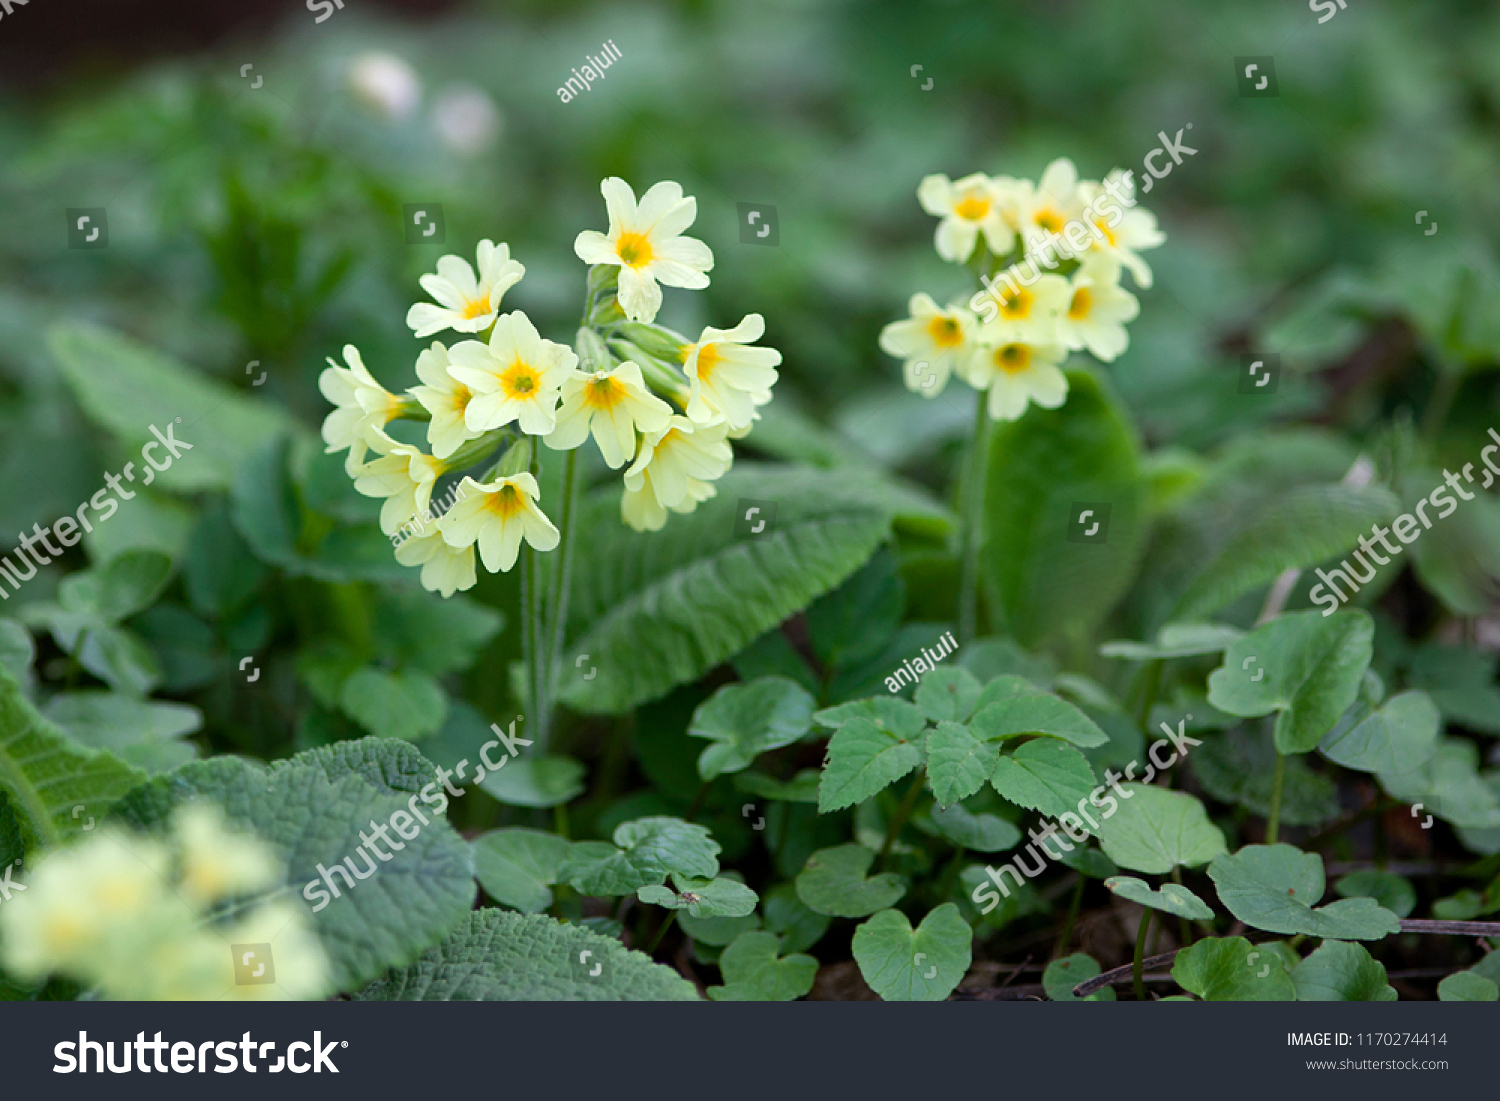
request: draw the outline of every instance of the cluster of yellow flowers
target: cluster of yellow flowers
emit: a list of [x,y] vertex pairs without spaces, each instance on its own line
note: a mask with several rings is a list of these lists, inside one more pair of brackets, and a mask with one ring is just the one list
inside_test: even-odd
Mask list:
[[997,420],[1017,420],[1030,403],[1053,409],[1064,403],[1068,384],[1060,367],[1071,351],[1084,349],[1108,363],[1128,347],[1125,324],[1138,315],[1138,300],[1120,285],[1122,269],[1128,269],[1139,287],[1151,286],[1151,270],[1138,254],[1165,241],[1151,212],[1137,208],[1130,172],[1112,172],[1103,182],[1079,180],[1073,163],[1064,158],[1050,164],[1039,182],[974,174],[952,183],[944,174],[924,177],[917,192],[924,210],[940,218],[934,241],[943,260],[972,265],[985,287],[965,304],[960,300],[942,308],[926,293],[911,297],[908,318],[886,326],[879,339],[882,350],[905,361],[906,387],[929,398],[938,395],[953,374],[988,396],[988,415]]
[[[584,231],[575,240],[574,251],[590,268],[584,318],[573,348],[544,338],[522,310],[500,314],[501,299],[525,274],[505,243],[479,242],[478,272],[459,256],[447,255],[419,282],[434,301],[412,305],[406,321],[419,339],[446,330],[488,337],[430,346],[415,361],[419,384],[398,397],[376,383],[352,345],[344,348],[345,367],[332,362],[319,381],[323,393],[336,407],[322,426],[329,452],[348,449],[346,467],[360,493],[385,499],[380,520],[386,535],[418,528],[395,549],[398,562],[422,568],[422,585],[446,596],[475,584],[475,548],[489,572],[510,571],[524,540],[540,552],[557,547],[560,532],[540,507],[533,440],[559,452],[577,448],[592,434],[608,467],[624,470],[623,520],[638,530],[660,530],[670,511],[689,512],[716,492],[711,483],[727,472],[733,458],[729,439],[746,436],[777,379],[780,352],[752,345],[765,333],[762,316],[751,313],[732,329],[706,328],[696,342],[654,323],[664,286],[706,288],[714,257],[703,241],[681,235],[696,219],[696,201],[672,181],[658,182],[638,200],[626,181],[611,177],[602,182],[609,232]],[[499,451],[500,457],[481,477],[464,476],[452,504],[429,529],[413,520],[429,514],[436,479],[483,463]],[[391,438],[385,427],[398,418],[426,420],[430,453]]]
[[[287,899],[263,895],[280,884],[284,871],[273,850],[256,838],[228,831],[217,807],[201,803],[177,811],[165,841],[104,827],[81,843],[46,854],[26,876],[25,888],[0,907],[0,958],[6,970],[24,981],[39,981],[52,974],[66,975],[111,1000],[304,999],[328,993],[328,962],[302,907]],[[232,945],[270,945],[276,982],[237,984]]]

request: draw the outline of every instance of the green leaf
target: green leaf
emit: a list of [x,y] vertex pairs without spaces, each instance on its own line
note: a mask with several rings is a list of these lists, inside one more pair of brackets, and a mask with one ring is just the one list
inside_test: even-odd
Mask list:
[[866,719],[856,719],[841,726],[829,741],[825,766],[819,788],[819,813],[826,813],[863,802],[922,764],[922,753],[919,747],[882,730]]
[[[574,570],[573,620],[580,624],[562,664],[568,669],[583,654],[599,673],[588,683],[573,678],[561,701],[582,712],[618,714],[702,675],[842,581],[866,561],[890,531],[890,512],[862,483],[833,473],[753,465],[738,466],[716,484],[717,495],[686,516],[673,515],[664,534],[626,530],[619,517],[619,490],[612,489],[595,496],[582,507]],[[776,502],[773,525],[757,536],[744,533],[735,510],[740,498]]]
[[1224,664],[1209,676],[1209,703],[1226,712],[1248,718],[1278,712],[1275,733],[1276,748],[1285,755],[1313,750],[1355,700],[1372,655],[1373,624],[1366,612],[1344,610],[1327,617],[1315,610],[1279,616],[1229,647]]
[[341,707],[350,716],[377,736],[416,740],[431,734],[441,727],[446,716],[447,698],[439,684],[430,676],[419,671],[389,672],[373,668],[363,668],[351,675],[343,684],[340,696]]
[[867,564],[837,588],[821,597],[806,609],[805,620],[812,649],[824,669],[846,668],[878,655],[898,627],[905,602],[905,586],[899,573],[896,556],[887,549],[874,554]]
[[1290,977],[1281,965],[1277,955],[1263,946],[1258,949],[1243,937],[1205,938],[1177,954],[1171,975],[1183,988],[1207,1001],[1294,1001],[1296,992]]
[[915,704],[893,697],[871,697],[816,711],[812,717],[817,724],[836,729],[855,719],[867,720],[878,728],[906,741],[914,740],[926,726],[925,716]]
[[1213,918],[1213,911],[1193,891],[1174,883],[1166,883],[1158,890],[1154,890],[1144,881],[1134,877],[1116,876],[1105,880],[1104,885],[1115,894],[1146,907],[1192,920],[1207,921]]
[[1439,1001],[1500,1001],[1500,986],[1494,981],[1471,971],[1462,971],[1448,976],[1441,981],[1438,987]]
[[1378,779],[1391,796],[1413,805],[1421,804],[1425,811],[1465,829],[1492,829],[1500,827],[1500,791],[1479,774],[1477,748],[1471,740],[1450,738],[1441,740],[1435,755],[1419,767],[1404,773],[1380,773]]
[[396,970],[355,994],[359,1000],[390,1001],[620,1001],[697,1000],[695,988],[670,968],[652,962],[647,955],[625,949],[620,942],[541,915],[522,915],[492,908],[474,912],[441,943],[427,950],[412,965]]
[[797,897],[813,912],[836,917],[862,917],[892,905],[906,893],[900,877],[890,872],[865,878],[876,855],[860,844],[846,844],[813,852],[795,881]]
[[674,873],[696,878],[713,879],[719,870],[717,855],[721,849],[706,828],[670,816],[645,817],[621,824],[613,832],[613,845],[601,842],[574,843],[558,872],[559,879],[585,895],[608,896],[634,893],[641,887],[663,883],[668,875]]
[[1053,695],[1042,693],[1028,693],[982,706],[968,723],[977,736],[986,739],[1000,739],[1029,734],[1044,735],[1084,747],[1105,745],[1109,739],[1102,729],[1078,708]]
[[[1138,444],[1127,413],[1092,374],[1078,370],[1067,372],[1069,391],[1065,405],[1055,410],[1034,408],[1018,421],[991,425],[985,493],[982,568],[993,619],[1004,622],[1008,632],[1025,646],[1084,632],[1099,622],[1128,588],[1144,545],[1146,487],[1140,471]],[[1110,507],[1105,544],[1071,541],[1079,502]]]
[[938,667],[925,674],[914,695],[915,704],[929,720],[936,722],[947,721],[957,723],[966,722],[974,710],[981,692],[981,685],[975,677],[962,667]]
[[75,807],[83,805],[81,813],[100,819],[120,797],[147,779],[145,774],[107,751],[85,748],[35,711],[11,671],[0,666],[0,788],[9,796],[11,808],[28,848],[53,846],[81,831],[86,823],[72,813]]
[[819,962],[812,957],[796,953],[781,959],[778,955],[779,939],[773,932],[743,933],[723,952],[719,964],[726,985],[708,989],[709,996],[716,1001],[790,1001],[809,993],[815,980]]
[[1414,911],[1417,903],[1417,895],[1413,884],[1403,876],[1376,869],[1366,869],[1347,874],[1334,883],[1335,892],[1342,898],[1369,897],[1382,907],[1392,912],[1399,918],[1406,918]]
[[545,808],[567,804],[584,791],[585,766],[574,758],[560,756],[507,758],[506,764],[497,771],[487,771],[479,787],[497,800],[508,805],[537,808]]
[[927,739],[928,773],[933,792],[940,805],[950,806],[980,790],[995,771],[1000,759],[1000,746],[997,742],[980,740],[969,727],[956,722],[939,722]]
[[1049,1000],[1059,1002],[1100,1001],[1114,1001],[1116,996],[1112,987],[1106,986],[1085,998],[1078,998],[1073,993],[1074,988],[1081,983],[1098,976],[1102,972],[1099,963],[1085,953],[1077,953],[1050,961],[1044,971],[1042,984]]
[[372,615],[381,628],[373,636],[375,656],[437,676],[468,668],[485,645],[498,634],[504,622],[503,614],[458,594],[445,600],[437,594],[417,588],[383,589],[375,591]]
[[1097,782],[1086,758],[1076,749],[1053,738],[1039,738],[1022,744],[1012,755],[1000,758],[991,777],[991,783],[999,794],[1017,805],[1038,811],[1050,817],[1057,817],[1066,812],[1076,814],[1079,801],[1087,799]]
[[695,710],[688,732],[691,736],[708,739],[714,743],[703,750],[698,761],[698,773],[705,782],[727,772],[737,772],[748,767],[759,754],[794,743],[810,729],[815,700],[807,691],[785,677],[762,677],[748,684],[730,684],[722,687]]
[[1286,569],[1307,569],[1356,547],[1359,536],[1367,534],[1374,524],[1390,521],[1400,510],[1396,497],[1382,485],[1356,487],[1339,484],[1302,485],[1271,496],[1242,523],[1217,554],[1192,581],[1174,609],[1174,619],[1190,619],[1213,613],[1249,591],[1269,584]]
[[1425,692],[1415,690],[1398,694],[1374,711],[1357,703],[1322,740],[1318,748],[1325,757],[1346,767],[1367,772],[1408,772],[1426,763],[1436,752],[1442,719],[1436,706]]
[[550,833],[517,827],[490,831],[471,841],[476,876],[486,892],[498,902],[527,913],[541,912],[552,904],[553,894],[549,887],[559,882],[559,869],[570,847],[566,839]]
[[933,808],[930,818],[933,827],[946,839],[963,848],[979,852],[995,852],[1007,850],[1019,843],[1023,835],[1014,824],[994,815],[972,813],[961,803],[956,802],[950,806]]
[[742,917],[715,917],[695,918],[689,913],[678,911],[677,921],[680,928],[702,946],[722,948],[730,944],[743,933],[759,929],[761,924],[760,917],[753,913]]
[[1299,1001],[1397,1001],[1397,991],[1387,983],[1386,970],[1363,946],[1337,940],[1325,940],[1322,946],[1293,968],[1291,977]]
[[[83,324],[63,324],[50,331],[48,343],[62,374],[90,419],[113,433],[127,449],[136,451],[155,438],[149,430],[154,424],[165,434],[169,424],[184,453],[154,479],[166,488],[181,492],[227,488],[239,464],[267,438],[284,431],[305,432],[275,404],[254,399],[112,331]],[[158,461],[166,462],[168,454],[158,446]]]
[[1166,874],[1175,866],[1194,867],[1213,860],[1226,852],[1225,836],[1209,819],[1202,803],[1192,795],[1149,785],[1119,785],[1126,798],[1120,799],[1117,813],[1102,818],[1099,836],[1104,852],[1121,867],[1153,874]]
[[35,648],[30,634],[22,624],[13,619],[0,617],[0,665],[7,669],[18,683],[25,683],[35,656]]
[[[117,812],[135,827],[153,827],[167,821],[175,807],[198,798],[221,804],[231,824],[247,828],[284,853],[287,894],[299,905],[311,905],[311,921],[330,960],[335,988],[348,991],[379,976],[386,968],[408,964],[467,917],[475,899],[473,860],[468,846],[421,792],[438,793],[435,769],[409,742],[370,738],[333,745],[267,764],[228,755],[193,762],[135,789],[120,805]],[[330,868],[341,863],[365,874],[363,879],[328,876],[341,893],[334,899],[318,867]],[[385,846],[375,836],[374,825],[387,825]],[[359,834],[375,839],[373,847]]]
[[123,551],[101,566],[67,575],[58,586],[58,602],[68,611],[92,617],[114,625],[152,605],[171,579],[173,564],[171,557],[158,551],[136,549]]
[[1247,845],[1234,854],[1219,856],[1208,869],[1223,904],[1240,920],[1253,927],[1284,934],[1301,934],[1338,940],[1375,940],[1400,931],[1397,917],[1368,898],[1344,899],[1317,910],[1311,908],[1321,899],[1325,889],[1323,862],[1319,855],[1304,853],[1282,842],[1274,845]]
[[914,931],[904,913],[893,909],[883,910],[855,930],[852,953],[867,984],[886,1001],[940,1001],[946,999],[962,979],[971,961],[972,931],[954,903],[946,903],[931,911]]
[[91,690],[60,693],[49,700],[43,712],[46,717],[65,729],[74,740],[88,747],[109,750],[122,760],[153,774],[166,771],[197,756],[197,746],[179,739],[199,729],[203,717],[197,708],[184,704],[143,701],[116,694]]
[[755,892],[740,882],[725,877],[707,878],[682,877],[674,874],[672,878],[675,890],[659,885],[648,885],[638,889],[637,896],[640,901],[673,910],[686,910],[694,917],[744,917],[754,912],[759,899]]
[[[1205,739],[1202,747],[1193,750],[1191,769],[1211,797],[1242,807],[1263,818],[1269,815],[1271,793],[1275,784],[1276,750],[1269,733],[1253,724],[1228,730]],[[1333,779],[1308,767],[1307,759],[1299,755],[1283,758],[1281,821],[1284,825],[1318,825],[1338,817],[1341,812]]]
[[831,923],[830,918],[811,909],[798,897],[794,881],[778,885],[766,894],[764,901],[765,923],[767,930],[779,934],[783,950],[790,952],[802,951],[815,945],[827,931]]
[[775,801],[817,803],[820,772],[816,769],[802,769],[789,780],[783,783],[758,772],[740,772],[735,775],[734,783],[737,790]]
[[1209,623],[1169,623],[1161,628],[1154,642],[1113,641],[1100,645],[1099,652],[1102,656],[1135,661],[1176,658],[1220,653],[1244,636],[1244,632],[1228,625]]

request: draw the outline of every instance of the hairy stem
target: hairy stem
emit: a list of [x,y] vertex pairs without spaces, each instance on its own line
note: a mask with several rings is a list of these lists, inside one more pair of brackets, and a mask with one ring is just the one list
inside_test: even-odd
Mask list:
[[977,626],[977,611],[981,516],[983,506],[988,420],[986,391],[977,391],[974,425],[968,458],[968,467],[963,480],[961,567],[958,615],[958,640],[961,645],[974,637]]

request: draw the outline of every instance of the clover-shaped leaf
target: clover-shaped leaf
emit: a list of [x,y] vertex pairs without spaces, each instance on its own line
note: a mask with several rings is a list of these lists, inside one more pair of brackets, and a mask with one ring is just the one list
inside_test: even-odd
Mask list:
[[868,719],[856,718],[839,727],[828,743],[826,762],[819,788],[819,813],[825,813],[863,802],[922,764],[922,751],[918,746],[878,727]]
[[650,885],[639,888],[637,894],[638,900],[673,910],[685,910],[695,918],[743,917],[753,912],[759,900],[755,892],[744,884],[724,877],[708,878],[686,877],[674,874],[672,878],[675,890],[659,885]]
[[613,833],[614,844],[587,841],[574,843],[558,872],[559,879],[585,895],[602,896],[629,894],[644,886],[662,884],[669,873],[710,880],[718,873],[718,846],[706,828],[671,817],[647,817],[623,823]]
[[947,806],[976,793],[993,774],[1001,756],[1001,748],[999,742],[982,740],[968,727],[956,722],[941,721],[927,738],[928,772],[933,792],[939,804]]
[[1159,890],[1153,890],[1148,883],[1135,877],[1117,876],[1105,880],[1105,887],[1122,897],[1146,907],[1193,920],[1211,920],[1214,912],[1195,893],[1183,886],[1173,883],[1163,884]]
[[1208,869],[1222,902],[1237,918],[1254,927],[1283,934],[1299,934],[1342,940],[1374,940],[1399,931],[1399,918],[1369,898],[1344,899],[1317,910],[1311,908],[1322,899],[1326,884],[1322,858],[1283,843],[1272,845],[1251,845],[1217,858]]
[[915,704],[929,720],[962,723],[970,717],[982,691],[979,681],[967,670],[961,667],[939,667],[930,671],[923,677],[914,694]]
[[839,917],[862,917],[891,906],[905,894],[905,887],[900,877],[890,872],[865,878],[875,854],[864,846],[852,843],[813,852],[795,882],[797,896],[810,909],[817,913]]
[[1014,753],[998,760],[990,781],[999,794],[1014,803],[1053,817],[1076,812],[1078,804],[1086,799],[1095,786],[1094,774],[1085,757],[1076,749],[1054,738],[1039,738],[1022,744]]
[[1356,698],[1372,656],[1373,622],[1365,611],[1345,610],[1326,617],[1320,612],[1312,610],[1281,615],[1232,644],[1226,652],[1224,665],[1210,674],[1208,700],[1216,707],[1231,714],[1252,717],[1277,713],[1275,745],[1284,754],[1309,752],[1330,731]]
[[1049,1000],[1058,1002],[1111,1001],[1117,999],[1112,986],[1105,986],[1084,998],[1078,997],[1072,992],[1077,985],[1099,975],[1102,971],[1097,961],[1085,953],[1076,953],[1063,958],[1052,960],[1045,969],[1042,978],[1042,984]]
[[1278,953],[1263,946],[1257,948],[1243,937],[1204,938],[1176,955],[1171,975],[1183,988],[1207,1001],[1292,1001],[1296,999],[1296,991]]
[[1397,991],[1387,984],[1386,969],[1360,945],[1338,940],[1326,940],[1323,945],[1293,968],[1291,976],[1299,1001],[1397,1001]]
[[800,953],[778,958],[779,938],[772,932],[756,931],[741,934],[722,954],[719,963],[725,982],[724,986],[708,988],[709,997],[719,1001],[790,1001],[807,994],[812,988],[818,967],[817,959]]
[[815,700],[805,689],[785,677],[767,676],[745,684],[730,684],[719,689],[695,711],[688,733],[695,737],[709,739],[714,743],[703,750],[698,761],[699,777],[705,781],[747,768],[759,754],[791,744],[811,728]]
[[1360,771],[1406,773],[1421,766],[1437,753],[1441,721],[1439,710],[1425,691],[1412,690],[1393,697],[1376,710],[1356,704],[1322,740],[1318,748],[1325,757],[1346,767]]
[[854,931],[853,953],[864,979],[886,1001],[943,1001],[961,981],[971,962],[971,930],[954,903],[946,903],[931,911],[914,931],[904,913],[891,909],[881,911]]
[[1029,734],[1044,735],[1084,747],[1092,747],[1106,744],[1109,739],[1102,729],[1077,707],[1051,694],[1034,692],[1017,695],[991,703],[976,710],[969,724],[975,735],[983,739],[1000,739]]
[[1123,867],[1152,874],[1166,874],[1175,866],[1198,866],[1228,851],[1222,832],[1210,822],[1202,803],[1191,795],[1148,785],[1119,785],[1118,812],[1102,819],[1099,832],[1100,841],[1106,855]]

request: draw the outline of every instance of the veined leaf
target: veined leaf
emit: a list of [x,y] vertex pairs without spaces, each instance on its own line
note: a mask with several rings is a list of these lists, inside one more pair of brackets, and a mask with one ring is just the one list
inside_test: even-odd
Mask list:
[[1053,695],[1039,692],[1023,694],[986,705],[976,711],[968,724],[977,736],[986,739],[1000,739],[1029,734],[1043,735],[1084,747],[1100,746],[1108,742],[1108,736],[1080,709]]
[[1367,772],[1405,773],[1416,769],[1432,758],[1437,750],[1441,719],[1438,709],[1425,692],[1414,690],[1398,694],[1374,711],[1357,703],[1321,741],[1319,749],[1324,756],[1346,767]]
[[809,956],[797,954],[779,958],[779,938],[773,932],[753,931],[741,934],[721,955],[720,965],[726,985],[709,989],[710,998],[721,1001],[789,1001],[805,995],[812,989],[818,967],[817,960]]
[[943,1001],[961,981],[971,962],[972,931],[955,904],[949,902],[931,911],[914,931],[904,913],[890,908],[876,914],[855,931],[852,951],[864,979],[886,1001]]
[[1078,802],[1086,799],[1095,786],[1096,780],[1086,758],[1075,748],[1053,738],[1038,738],[1023,744],[1012,754],[998,760],[990,781],[999,794],[1014,803],[1052,817],[1067,813],[1076,815]]
[[872,851],[859,844],[847,844],[814,852],[795,881],[797,897],[815,913],[838,917],[861,917],[893,905],[906,891],[899,876],[888,872],[866,879],[866,874],[875,857]]
[[1285,843],[1272,845],[1248,845],[1233,854],[1219,856],[1208,871],[1224,904],[1236,917],[1253,927],[1284,934],[1301,934],[1339,940],[1375,940],[1399,931],[1399,919],[1369,898],[1344,899],[1317,910],[1312,908],[1322,897],[1326,886],[1322,858],[1314,853],[1304,853]]
[[1000,759],[1000,744],[996,741],[982,740],[968,727],[956,722],[940,722],[927,739],[928,773],[934,794],[939,804],[949,806],[977,792],[994,773]]
[[1191,920],[1207,921],[1213,918],[1213,911],[1192,891],[1175,883],[1166,883],[1158,890],[1154,890],[1144,881],[1130,876],[1118,876],[1106,879],[1104,885],[1115,894],[1146,907]]
[[1177,954],[1171,975],[1183,988],[1207,1001],[1295,1001],[1297,996],[1291,978],[1282,966],[1278,955],[1264,947],[1257,948],[1243,937],[1205,938]]
[[1292,969],[1291,978],[1299,1001],[1397,1001],[1397,991],[1387,983],[1385,968],[1360,945],[1338,940],[1326,940],[1321,946]]
[[1099,837],[1105,854],[1122,867],[1153,874],[1166,874],[1175,866],[1191,867],[1204,864],[1227,851],[1223,833],[1210,822],[1202,803],[1190,794],[1172,791],[1151,785],[1128,784],[1119,786],[1126,795],[1115,814],[1101,819]]
[[702,918],[725,917],[731,918],[748,916],[754,911],[759,898],[754,891],[742,883],[726,877],[705,878],[685,877],[673,874],[673,889],[660,885],[648,885],[638,889],[637,896],[640,901],[673,910],[685,910],[694,917]]
[[545,910],[553,901],[551,886],[559,882],[559,869],[570,847],[567,839],[542,831],[514,827],[490,831],[470,843],[474,858],[476,876],[486,892],[497,901],[524,912],[533,913]]
[[882,730],[866,719],[855,719],[839,728],[829,741],[826,761],[819,789],[819,813],[826,813],[863,802],[922,764],[923,755],[919,747]]
[[794,681],[781,677],[763,677],[748,684],[732,684],[721,687],[695,711],[688,732],[691,736],[708,739],[713,743],[704,749],[698,760],[698,773],[705,782],[725,773],[737,772],[748,767],[759,754],[791,744],[804,735],[811,726],[815,699]]

